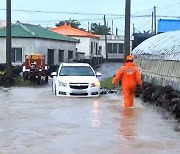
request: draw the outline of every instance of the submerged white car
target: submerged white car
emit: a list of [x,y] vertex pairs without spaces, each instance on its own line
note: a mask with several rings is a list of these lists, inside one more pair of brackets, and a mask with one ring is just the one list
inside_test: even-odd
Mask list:
[[56,72],[51,73],[51,74],[53,77],[52,84],[52,88],[54,95],[59,96],[70,96],[89,97],[98,97],[100,94],[100,83],[97,77],[102,75],[102,74],[98,72],[96,73],[90,65],[86,63],[62,63],[59,67],[58,71]]

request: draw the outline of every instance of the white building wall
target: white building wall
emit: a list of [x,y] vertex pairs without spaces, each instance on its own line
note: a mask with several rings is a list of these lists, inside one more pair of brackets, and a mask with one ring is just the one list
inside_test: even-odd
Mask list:
[[[46,63],[47,61],[47,57],[48,49],[54,49],[54,64],[59,64],[59,50],[64,50],[64,62],[68,62],[68,51],[73,51],[73,57],[75,60],[76,56],[76,43],[72,42],[59,41],[55,40],[40,39],[22,38],[13,38],[12,41],[12,48],[22,48],[22,62],[24,62],[24,59],[25,55],[36,53],[44,54],[46,58]],[[0,63],[5,63],[6,61],[6,42],[5,38],[0,38]]]
[[[99,46],[99,39],[86,37],[74,37],[72,38],[79,39],[80,41],[79,45],[78,43],[77,46],[77,50],[78,52],[82,52],[85,53],[84,56],[85,59],[89,59],[95,55],[96,53],[96,46],[94,44],[97,43],[98,43],[98,48]],[[93,54],[91,56],[91,42],[93,42]]]
[[5,63],[6,61],[6,42],[4,38],[0,38],[0,63]]
[[45,55],[46,59],[47,62],[47,57],[48,49],[53,49],[54,51],[54,64],[59,64],[59,50],[64,50],[64,62],[68,62],[68,51],[73,51],[73,58],[76,59],[76,43],[70,42],[60,41],[52,40],[38,39],[37,41],[36,39],[35,47],[37,51],[38,52]]
[[[34,40],[32,39],[27,39],[29,38],[23,39],[15,38],[17,39],[12,39],[12,48],[22,48],[22,57],[23,57],[27,54],[34,53]],[[0,63],[5,63],[6,61],[6,39],[4,38],[0,38]],[[23,61],[25,60],[23,59],[22,59]]]
[[78,43],[77,46],[77,52],[81,52],[86,54],[84,54],[84,58],[85,58],[89,57],[90,49],[89,45],[90,43],[90,38],[86,37],[73,37],[73,38],[81,40],[80,41],[79,45]]
[[6,20],[0,20],[0,27],[5,27],[6,25]]
[[99,46],[101,46],[101,52],[103,56],[103,58],[106,58],[106,54],[105,45],[105,40],[101,38],[99,42]]
[[[96,43],[98,44],[98,48],[97,49],[99,49],[99,39],[93,38],[91,38],[90,41],[91,42],[93,42],[93,55],[96,55]],[[90,44],[90,48],[91,50],[91,43]],[[92,51],[90,51],[90,52],[91,52]]]
[[[107,43],[123,43],[124,45],[124,36],[122,35],[107,35]],[[105,42],[105,37],[106,36],[102,35],[99,42],[99,46],[103,47],[102,48],[102,54],[105,59],[106,57]],[[116,54],[112,53],[108,53],[108,59],[119,59],[117,58],[121,59],[124,58],[124,54],[122,53],[118,53]],[[131,36],[130,47],[130,53],[132,50],[132,46],[133,36]]]

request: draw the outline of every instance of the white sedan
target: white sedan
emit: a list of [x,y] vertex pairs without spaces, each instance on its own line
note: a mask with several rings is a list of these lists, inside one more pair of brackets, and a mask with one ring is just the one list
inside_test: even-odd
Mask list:
[[97,77],[102,75],[101,73],[97,72],[96,73],[90,65],[86,63],[61,63],[57,72],[50,73],[53,77],[52,84],[52,88],[54,95],[59,96],[70,96],[89,97],[99,97],[100,93],[100,83]]

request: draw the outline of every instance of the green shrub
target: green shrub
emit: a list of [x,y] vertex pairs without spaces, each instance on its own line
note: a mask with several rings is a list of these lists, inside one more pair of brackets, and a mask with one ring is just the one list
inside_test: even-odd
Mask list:
[[25,86],[30,85],[30,81],[28,80],[23,80],[25,79],[21,76],[18,76],[15,81],[15,85],[20,86]]
[[107,89],[111,89],[115,87],[112,85],[112,79],[115,77],[111,76],[113,77],[110,77],[106,79],[101,82],[101,87]]

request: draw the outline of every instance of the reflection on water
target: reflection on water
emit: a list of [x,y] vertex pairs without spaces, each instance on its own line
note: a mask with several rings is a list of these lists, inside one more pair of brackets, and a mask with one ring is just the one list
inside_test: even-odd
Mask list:
[[133,108],[123,108],[121,112],[121,115],[119,123],[120,125],[119,131],[120,135],[121,135],[126,139],[130,140],[134,140],[136,136],[135,131],[135,126],[137,122],[136,117],[137,119],[135,109]]
[[93,115],[92,122],[92,127],[98,127],[100,124],[101,123],[100,118],[101,111],[100,106],[100,102],[96,100],[94,100],[93,103],[93,107],[92,111]]

